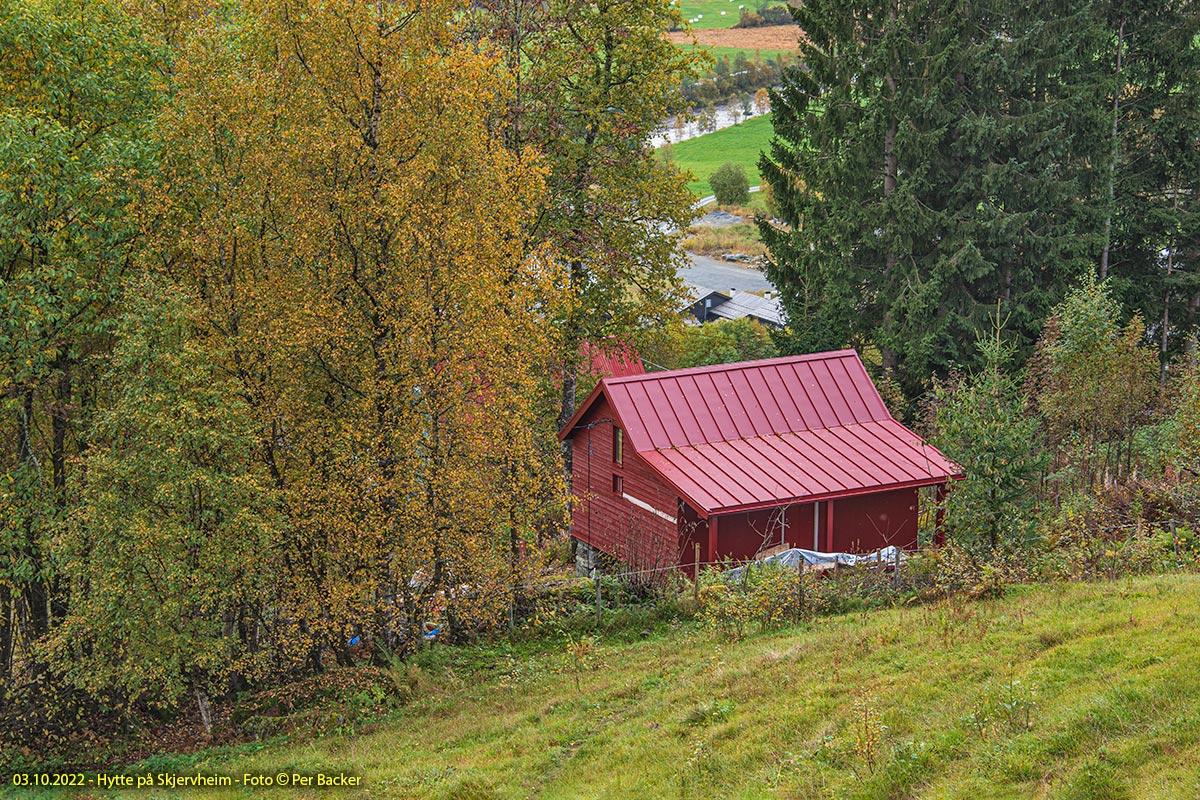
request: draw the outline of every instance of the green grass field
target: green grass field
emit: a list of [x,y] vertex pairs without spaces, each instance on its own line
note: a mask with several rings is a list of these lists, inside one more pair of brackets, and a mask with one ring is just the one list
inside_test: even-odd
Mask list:
[[707,181],[709,176],[727,160],[744,165],[752,187],[761,181],[757,166],[760,153],[768,149],[773,133],[769,114],[753,118],[734,126],[672,145],[674,162],[682,169],[689,170],[693,173],[693,178],[688,187],[700,197],[711,193]]
[[[728,56],[732,65],[738,54],[743,54],[747,59],[752,60],[757,56],[765,61],[773,59],[781,55],[788,59],[794,59],[795,51],[766,49],[756,49],[706,45],[695,45],[695,49],[708,51],[716,61],[724,56]],[[683,47],[693,47],[689,45],[679,45]]]
[[[221,753],[157,760],[154,767],[222,774],[351,771],[363,777],[363,788],[337,790],[338,798],[921,798],[1054,798],[1061,800],[1197,797],[1200,791],[1200,577],[1171,575],[1111,583],[1017,587],[1002,600],[960,601],[832,617],[733,643],[715,641],[691,622],[649,620],[603,635],[583,664],[569,656],[564,637],[522,646],[440,648],[421,659],[425,695],[369,731],[293,744],[281,741]],[[205,798],[313,798],[333,795],[295,787],[284,790],[205,790]]]
[[739,18],[739,5],[743,5],[752,10],[757,7],[757,0],[681,0],[681,7],[685,20],[698,19],[691,26],[697,29],[732,28]]

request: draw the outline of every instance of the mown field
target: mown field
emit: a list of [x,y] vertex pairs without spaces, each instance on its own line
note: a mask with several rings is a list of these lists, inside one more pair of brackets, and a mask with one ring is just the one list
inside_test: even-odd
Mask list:
[[[565,636],[526,645],[436,649],[421,660],[423,696],[368,732],[180,757],[155,759],[153,769],[230,774],[350,770],[363,777],[363,788],[336,790],[338,798],[1057,798],[1179,798],[1200,796],[1200,577],[1171,575],[1108,583],[1016,588],[999,600],[960,600],[832,617],[735,642],[717,641],[691,621],[661,619],[603,634],[587,653],[569,650]],[[204,798],[327,797],[329,792],[291,788],[284,790],[206,790]],[[178,796],[130,791],[116,796],[134,798]]]
[[693,173],[689,188],[700,197],[712,193],[707,182],[710,175],[727,160],[743,165],[746,170],[751,186],[758,185],[761,181],[757,166],[760,153],[768,149],[773,134],[769,113],[715,132],[671,145],[673,149],[673,159],[680,167]]
[[782,25],[742,29],[732,29],[739,19],[740,5],[754,11],[758,6],[757,2],[744,2],[740,0],[683,0],[681,8],[685,20],[695,20],[690,23],[691,34],[671,33],[669,39],[682,47],[694,36],[701,48],[707,50],[717,59],[727,54],[732,61],[739,53],[751,59],[757,55],[765,59],[795,53],[798,49],[799,30],[794,26]]
[[685,20],[696,20],[691,26],[696,29],[732,28],[739,18],[739,6],[745,6],[753,11],[757,7],[757,0],[683,0],[680,4]]
[[739,54],[743,55],[752,60],[756,57],[766,60],[773,59],[780,55],[787,56],[793,54],[795,50],[783,49],[771,49],[736,47],[696,44],[698,45],[679,45],[679,46],[699,50],[704,50],[710,53],[715,61],[727,56],[732,63]]

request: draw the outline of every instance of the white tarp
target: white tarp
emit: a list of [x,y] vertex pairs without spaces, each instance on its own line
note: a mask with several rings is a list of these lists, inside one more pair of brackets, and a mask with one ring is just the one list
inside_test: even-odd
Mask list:
[[[828,553],[796,548],[786,550],[768,557],[757,563],[775,565],[786,568],[799,568],[802,564],[807,567],[822,565],[860,566],[867,565],[894,565],[898,557],[902,564],[907,558],[907,554],[894,546],[889,546],[871,553],[863,554],[841,553]],[[743,566],[725,572],[726,578],[733,579],[740,577],[747,567]]]

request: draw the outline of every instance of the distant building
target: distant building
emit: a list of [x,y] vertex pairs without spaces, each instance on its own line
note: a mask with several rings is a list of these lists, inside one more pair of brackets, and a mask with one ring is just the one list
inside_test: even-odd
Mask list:
[[828,552],[867,552],[889,545],[912,549],[917,543],[918,489],[961,477],[961,468],[892,417],[854,350],[832,352],[603,379],[558,435],[573,447],[572,491],[579,500],[573,511],[572,534],[585,555],[597,550],[643,569],[691,565],[699,544],[701,563],[749,559],[763,551],[784,545]]
[[724,292],[696,285],[688,285],[688,304],[685,310],[696,322],[701,323],[748,318],[770,327],[780,328],[785,325],[786,319],[782,304],[779,299],[769,292],[762,296],[735,289]]

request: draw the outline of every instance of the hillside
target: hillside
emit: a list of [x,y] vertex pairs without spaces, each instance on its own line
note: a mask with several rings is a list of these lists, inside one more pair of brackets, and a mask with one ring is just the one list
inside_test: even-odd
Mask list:
[[687,186],[700,197],[710,193],[708,179],[715,170],[728,160],[741,165],[745,168],[751,186],[758,185],[761,180],[757,165],[761,153],[769,148],[773,132],[769,113],[721,130],[671,145],[674,161],[682,170],[691,170],[693,179]]
[[[1200,794],[1200,668],[1195,664],[1200,577],[1169,576],[1114,583],[1017,588],[1001,601],[961,601],[836,617],[734,643],[718,643],[690,623],[661,621],[647,639],[611,634],[580,661],[569,659],[562,639],[529,651],[500,648],[441,648],[424,658],[425,696],[369,732],[297,744],[275,743],[258,752],[156,760],[155,768],[239,775],[245,772],[353,770],[365,779],[362,790],[339,790],[338,797],[406,798],[909,797],[1175,798]],[[295,798],[318,794],[291,788],[272,796]],[[208,791],[206,797],[246,797],[247,793]]]

